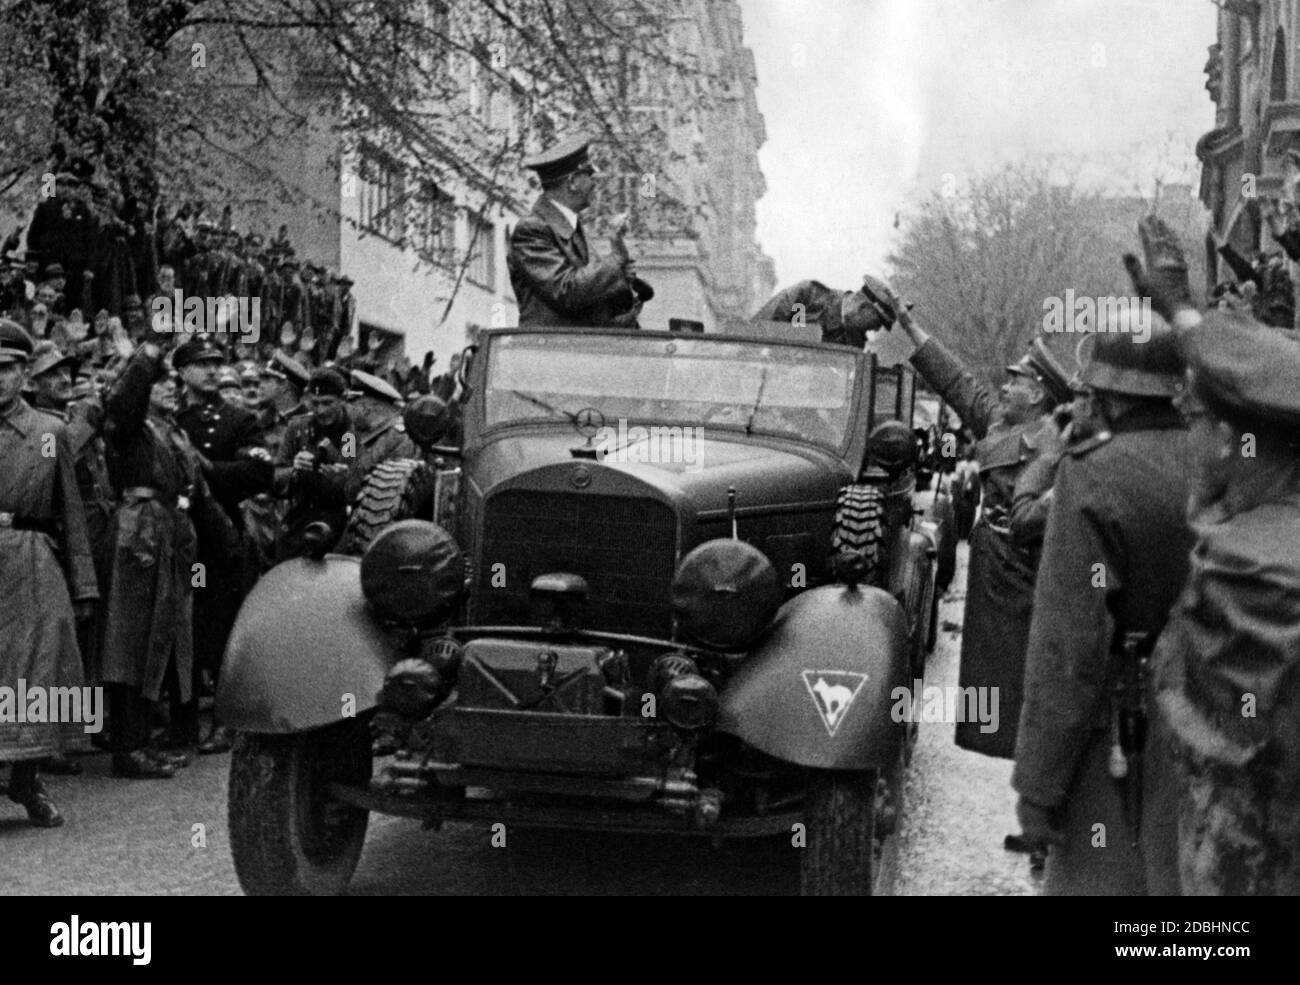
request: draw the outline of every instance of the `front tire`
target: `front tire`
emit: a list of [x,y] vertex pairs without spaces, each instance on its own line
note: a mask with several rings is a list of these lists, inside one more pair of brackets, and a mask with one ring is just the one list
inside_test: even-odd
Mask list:
[[332,797],[328,788],[332,781],[364,786],[370,780],[372,765],[369,730],[365,722],[352,719],[320,729],[292,735],[239,734],[232,753],[228,800],[228,822],[234,866],[241,886],[247,895],[337,895],[344,892],[360,858],[369,812]]
[[855,896],[874,895],[879,888],[877,791],[879,772],[869,771],[862,773],[825,772],[817,774],[810,782],[807,797],[807,844],[801,855],[801,896]]

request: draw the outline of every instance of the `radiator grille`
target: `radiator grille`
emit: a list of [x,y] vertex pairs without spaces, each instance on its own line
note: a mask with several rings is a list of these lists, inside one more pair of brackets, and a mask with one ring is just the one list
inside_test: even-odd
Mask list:
[[[586,578],[590,592],[583,623],[589,628],[666,637],[671,631],[671,582],[676,560],[676,520],[670,507],[651,499],[511,490],[492,497],[485,506],[484,550],[475,583],[474,621],[479,624],[528,624],[533,621],[528,588],[536,575],[563,570]],[[498,577],[504,571],[505,587],[492,587],[494,571]]]

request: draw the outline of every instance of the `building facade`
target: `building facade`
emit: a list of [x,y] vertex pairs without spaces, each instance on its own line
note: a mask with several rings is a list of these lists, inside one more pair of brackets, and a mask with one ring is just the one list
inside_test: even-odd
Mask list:
[[[358,334],[371,344],[418,363],[432,351],[440,368],[482,329],[517,325],[517,309],[505,262],[510,232],[541,191],[513,157],[503,162],[496,148],[514,143],[533,153],[571,124],[552,125],[549,102],[562,96],[532,93],[523,79],[514,87],[473,57],[451,54],[446,68],[456,77],[460,108],[452,153],[432,169],[441,177],[429,181],[429,162],[419,169],[384,147],[382,137],[342,137],[336,114],[322,109],[308,79],[298,79],[301,121],[284,140],[256,149],[257,165],[296,194],[275,196],[250,171],[242,200],[233,203],[236,227],[271,235],[284,224],[300,256],[347,274],[355,281]],[[643,329],[667,329],[671,317],[701,322],[707,332],[735,328],[774,290],[773,266],[755,241],[755,203],[765,190],[756,152],[766,138],[755,98],[756,75],[752,55],[743,43],[739,6],[732,0],[694,0],[665,6],[661,27],[673,51],[695,62],[711,80],[711,99],[698,99],[697,80],[654,60],[629,58],[620,85],[632,121],[654,119],[668,146],[648,149],[655,164],[635,168],[593,148],[598,161],[607,156],[599,197],[585,219],[596,252],[608,248],[602,233],[614,212],[629,211],[634,217],[629,244],[642,276],[657,292],[641,315]],[[475,33],[473,3],[435,3],[440,16],[465,20],[467,33]]]
[[1208,287],[1229,275],[1216,252],[1218,244],[1226,242],[1248,257],[1260,249],[1276,249],[1268,233],[1266,214],[1283,202],[1300,205],[1300,115],[1300,0],[1225,0],[1219,6],[1217,40],[1208,54],[1206,87],[1215,106],[1215,126],[1198,140],[1197,154],[1202,164],[1200,198],[1211,214],[1211,229],[1204,242]]

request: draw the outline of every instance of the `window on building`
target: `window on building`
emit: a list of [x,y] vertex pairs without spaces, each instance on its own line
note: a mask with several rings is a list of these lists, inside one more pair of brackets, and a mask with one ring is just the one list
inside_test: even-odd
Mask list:
[[466,273],[469,280],[479,286],[491,290],[495,290],[496,282],[496,248],[495,227],[489,219],[471,211],[468,215],[468,224],[471,254]]
[[406,234],[405,211],[405,174],[400,165],[390,157],[372,148],[363,148],[361,156],[360,179],[360,220],[362,228],[395,243],[402,243]]
[[436,261],[445,261],[455,248],[455,205],[453,197],[433,182],[427,181],[421,184],[417,201],[418,229],[414,231],[417,238],[417,247],[422,253]]

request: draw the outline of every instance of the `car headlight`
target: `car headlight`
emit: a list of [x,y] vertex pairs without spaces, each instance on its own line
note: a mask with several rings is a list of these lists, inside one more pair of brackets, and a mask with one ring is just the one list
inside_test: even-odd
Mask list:
[[655,694],[660,715],[676,728],[692,730],[709,727],[716,721],[719,704],[718,694],[713,684],[701,675],[694,660],[684,653],[668,653],[659,657],[651,667],[650,676],[651,687]]
[[372,608],[383,618],[405,623],[433,625],[446,621],[457,608],[465,589],[465,565],[461,551],[452,536],[435,523],[422,520],[404,520],[391,525],[376,537],[362,558],[360,575],[363,594]]

